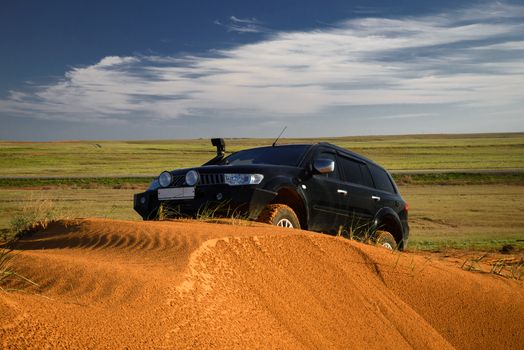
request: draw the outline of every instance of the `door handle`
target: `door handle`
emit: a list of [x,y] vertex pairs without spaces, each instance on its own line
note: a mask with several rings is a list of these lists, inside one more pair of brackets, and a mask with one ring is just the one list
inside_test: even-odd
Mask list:
[[341,189],[337,189],[337,193],[340,194],[345,195],[343,196],[347,195],[347,191]]
[[379,201],[381,200],[381,197],[373,195],[371,196],[372,200]]

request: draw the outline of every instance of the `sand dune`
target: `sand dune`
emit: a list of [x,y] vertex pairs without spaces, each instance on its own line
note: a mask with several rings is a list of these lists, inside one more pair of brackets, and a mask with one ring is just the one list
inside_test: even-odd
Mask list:
[[521,348],[524,343],[524,290],[521,282],[492,275],[467,272],[455,266],[408,253],[396,253],[334,237],[261,225],[241,226],[195,222],[134,222],[88,219],[56,224],[18,244],[16,261],[19,271],[39,284],[39,288],[22,292],[0,293],[0,346],[7,349],[44,348],[130,348],[356,348],[499,349]]

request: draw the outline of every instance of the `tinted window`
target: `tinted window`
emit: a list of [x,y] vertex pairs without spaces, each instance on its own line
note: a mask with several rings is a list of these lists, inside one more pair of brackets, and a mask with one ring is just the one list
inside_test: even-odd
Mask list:
[[280,165],[297,166],[305,153],[309,147],[308,145],[291,145],[287,146],[268,147],[245,150],[237,152],[229,156],[222,161],[221,164],[240,165],[261,164]]
[[361,173],[361,163],[348,158],[342,157],[338,157],[339,163],[343,173],[344,181],[353,183],[358,184],[364,184]]
[[392,193],[396,193],[390,179],[387,173],[382,169],[376,166],[372,165],[369,166],[375,185],[375,187],[380,190]]
[[374,185],[371,174],[367,165],[365,164],[361,164],[360,167],[361,167],[361,171],[363,182],[364,185],[370,187],[374,187]]

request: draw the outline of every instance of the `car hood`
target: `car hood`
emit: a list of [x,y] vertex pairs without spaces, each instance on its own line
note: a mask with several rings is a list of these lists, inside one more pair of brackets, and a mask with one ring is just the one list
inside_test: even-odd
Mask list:
[[257,173],[264,174],[271,173],[290,174],[294,174],[299,173],[301,169],[297,167],[289,166],[284,166],[261,164],[255,164],[251,165],[215,165],[196,167],[191,168],[177,169],[170,172],[174,175],[184,175],[190,170],[195,170],[201,173],[209,174],[218,173],[250,173],[254,174]]

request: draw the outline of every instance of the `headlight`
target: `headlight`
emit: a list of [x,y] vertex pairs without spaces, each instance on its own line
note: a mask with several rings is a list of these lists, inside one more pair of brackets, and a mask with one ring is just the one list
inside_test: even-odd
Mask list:
[[172,175],[170,172],[166,171],[165,171],[161,173],[158,179],[160,186],[164,187],[168,187],[172,182]]
[[253,185],[260,184],[264,177],[262,174],[224,174],[224,179],[226,184],[233,186],[242,185]]
[[195,170],[191,170],[187,172],[185,178],[185,183],[190,186],[193,186],[198,183],[199,179],[199,173]]
[[158,179],[154,179],[150,185],[148,189],[149,190],[155,190],[159,188],[160,186]]

